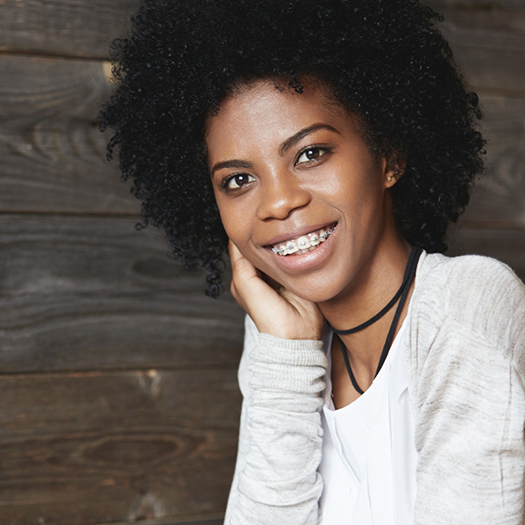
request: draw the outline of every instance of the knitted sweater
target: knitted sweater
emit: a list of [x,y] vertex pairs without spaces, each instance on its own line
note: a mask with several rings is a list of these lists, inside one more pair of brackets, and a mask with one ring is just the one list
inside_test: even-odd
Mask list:
[[[416,425],[415,443],[418,455],[415,525],[520,525],[524,523],[525,423],[525,287],[508,267],[492,259],[476,256],[452,258],[422,253],[407,316],[408,323],[404,349],[407,376]],[[317,469],[321,458],[322,435],[320,411],[322,407],[323,378],[327,363],[322,341],[285,340],[258,332],[248,318],[244,351],[239,372],[240,387],[244,397],[237,464],[224,525],[316,525],[320,523],[318,503],[323,484]]]

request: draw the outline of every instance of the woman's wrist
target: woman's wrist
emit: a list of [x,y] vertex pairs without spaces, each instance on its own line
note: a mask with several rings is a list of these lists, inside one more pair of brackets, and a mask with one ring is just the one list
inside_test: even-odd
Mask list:
[[260,388],[316,395],[324,389],[325,384],[323,379],[329,362],[323,350],[323,343],[319,340],[293,340],[285,339],[266,334],[259,334],[259,341],[257,346],[251,353],[249,367],[252,373],[250,383],[253,388]]

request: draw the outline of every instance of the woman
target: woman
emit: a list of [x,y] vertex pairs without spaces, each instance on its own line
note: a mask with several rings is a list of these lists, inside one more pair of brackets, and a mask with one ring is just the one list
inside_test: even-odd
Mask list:
[[188,268],[200,264],[208,270],[207,293],[215,297],[221,290],[222,254],[228,244],[233,273],[232,294],[247,313],[245,348],[239,374],[244,399],[237,465],[226,517],[226,524],[491,524],[522,524],[524,515],[525,287],[505,265],[483,257],[444,258],[446,230],[467,205],[472,181],[482,168],[483,141],[474,123],[481,116],[476,95],[465,90],[447,44],[433,25],[435,14],[411,0],[289,0],[236,1],[199,0],[190,2],[143,2],[129,38],[115,43],[118,89],[101,114],[101,127],[116,129],[108,153],[118,144],[124,177],[133,176],[135,194],[142,199],[143,221],[163,228],[173,249]]

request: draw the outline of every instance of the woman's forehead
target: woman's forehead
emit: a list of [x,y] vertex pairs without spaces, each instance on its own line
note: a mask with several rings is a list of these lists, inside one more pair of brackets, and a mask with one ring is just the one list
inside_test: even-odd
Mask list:
[[209,119],[206,137],[206,146],[209,165],[221,164],[232,159],[279,159],[295,144],[299,144],[306,137],[315,137],[322,141],[330,140],[330,134],[361,142],[360,126],[355,116],[340,106],[328,103],[322,91],[308,84],[300,94],[290,89],[283,90],[268,82],[258,82],[229,97],[224,101],[216,115]]
[[309,119],[309,114],[324,115],[328,118],[347,118],[352,116],[347,109],[335,101],[328,88],[318,81],[307,78],[302,81],[300,93],[283,79],[277,78],[268,78],[237,85],[221,103],[217,111],[207,119],[207,131],[219,123],[233,123],[240,120],[246,125],[246,119],[258,120],[267,124],[274,122],[276,126],[280,123],[286,124],[286,119],[292,116],[297,117],[302,114],[305,119]]

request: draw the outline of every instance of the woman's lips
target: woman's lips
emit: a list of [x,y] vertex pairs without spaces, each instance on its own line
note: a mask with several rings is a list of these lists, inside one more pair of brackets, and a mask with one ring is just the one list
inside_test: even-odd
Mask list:
[[274,254],[281,256],[287,256],[295,254],[303,254],[314,250],[332,234],[335,228],[335,223],[333,226],[320,228],[303,235],[293,238],[281,243],[277,243],[271,247]]

